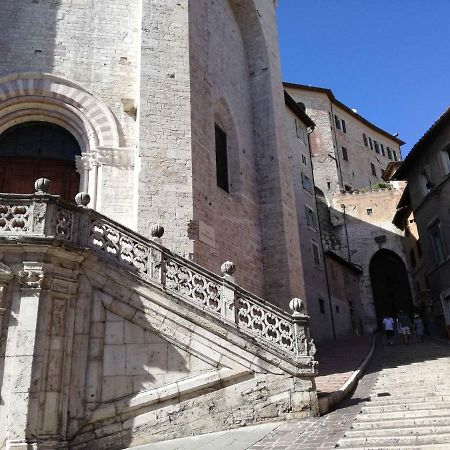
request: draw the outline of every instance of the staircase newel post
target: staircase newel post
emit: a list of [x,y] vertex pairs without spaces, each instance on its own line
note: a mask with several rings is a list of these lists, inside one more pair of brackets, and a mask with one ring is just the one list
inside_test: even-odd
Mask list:
[[236,303],[237,299],[236,292],[232,285],[229,283],[234,283],[234,273],[236,269],[235,264],[230,261],[225,261],[221,266],[221,271],[223,275],[223,281],[220,295],[221,307],[221,315],[224,319],[237,325],[237,318]]
[[[155,247],[150,250],[151,259],[150,264],[152,265],[151,272],[151,277],[157,279],[162,286],[165,286],[166,278],[166,255],[163,248]],[[151,228],[150,232],[152,241],[159,245],[157,246],[162,246],[162,237],[164,234],[164,227],[158,224],[154,224]]]
[[310,337],[309,326],[309,316],[304,313],[304,302],[298,298],[294,298],[289,302],[289,307],[292,312],[292,318],[294,329],[294,348],[297,356],[314,356],[315,352],[315,346],[313,341]]

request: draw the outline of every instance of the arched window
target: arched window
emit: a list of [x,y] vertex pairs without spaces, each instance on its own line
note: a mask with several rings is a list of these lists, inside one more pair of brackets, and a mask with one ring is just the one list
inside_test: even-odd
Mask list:
[[37,178],[46,177],[52,181],[52,193],[60,195],[71,202],[79,189],[79,177],[75,168],[75,157],[81,154],[80,146],[75,138],[65,129],[61,126],[45,122],[27,122],[11,127],[0,135],[0,191],[15,193],[34,193],[34,182]]

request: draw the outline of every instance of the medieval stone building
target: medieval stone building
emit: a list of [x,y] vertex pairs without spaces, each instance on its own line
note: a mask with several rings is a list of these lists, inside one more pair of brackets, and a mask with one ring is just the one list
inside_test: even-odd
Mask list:
[[[121,0],[86,2],[44,0],[39,2],[5,0],[0,18],[0,444],[6,448],[114,448],[263,421],[316,414],[314,343],[310,340],[303,300],[315,286],[321,286],[322,270],[313,185],[299,184],[294,171],[303,164],[305,176],[313,177],[307,135],[314,123],[282,91],[273,0],[189,1]],[[305,247],[299,233],[306,233]],[[316,278],[306,286],[305,277]],[[308,213],[309,228],[303,228]]]
[[[340,268],[354,267],[353,274],[358,271],[358,293],[352,292],[347,302],[355,332],[371,332],[378,328],[382,315],[395,314],[402,308],[413,314],[416,297],[410,259],[406,255],[403,237],[404,233],[392,223],[405,184],[389,180],[401,163],[400,147],[404,142],[397,137],[376,126],[337,99],[329,89],[284,82],[285,88],[314,121],[316,125],[310,139],[322,240],[325,260],[332,258],[335,264],[346,261]],[[338,291],[332,271],[326,274],[331,293]],[[330,309],[334,322],[339,316],[336,309]],[[352,304],[359,304],[359,298],[361,302],[360,310]],[[311,308],[312,299],[308,299]]]

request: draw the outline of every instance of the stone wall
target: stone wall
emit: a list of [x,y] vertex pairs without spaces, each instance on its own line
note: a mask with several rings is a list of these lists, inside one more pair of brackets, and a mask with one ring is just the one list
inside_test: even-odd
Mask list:
[[[303,103],[309,116],[313,119],[317,126],[311,138],[311,142],[315,172],[316,185],[323,191],[327,198],[344,190],[354,190],[364,188],[382,181],[382,171],[393,158],[388,157],[387,147],[395,151],[399,160],[401,156],[398,142],[370,127],[350,114],[344,109],[330,100],[326,93],[288,86],[286,89],[296,101]],[[364,144],[363,133],[373,141],[383,145],[385,154],[383,155],[379,146],[379,153]],[[348,162],[343,157],[343,146],[347,149]],[[340,129],[336,128],[335,115],[339,118]],[[371,163],[375,165],[376,177],[371,172]],[[343,131],[342,120],[345,121],[346,132]]]
[[373,331],[377,326],[369,270],[370,261],[373,255],[380,249],[390,249],[402,259],[409,273],[409,262],[404,253],[403,234],[392,222],[400,198],[402,194],[402,189],[381,189],[358,193],[337,195],[333,197],[331,208],[336,226],[335,231],[339,238],[341,255],[362,268],[363,272],[360,279],[360,291],[362,306],[363,325],[365,331]]
[[[92,153],[94,158],[87,158],[80,171],[89,170],[91,187],[90,192],[94,194],[93,201],[97,203],[97,209],[127,225],[134,226],[135,222],[133,210],[133,150],[137,142],[137,130],[134,116],[126,111],[124,104],[137,105],[138,73],[138,58],[139,4],[138,0],[123,2],[119,0],[102,0],[93,2],[88,8],[86,2],[74,2],[69,0],[32,2],[5,0],[2,4],[2,13],[0,19],[0,76],[29,73],[55,75],[85,90],[103,102],[111,110],[117,124],[119,138],[115,149],[122,148],[127,156],[127,164],[118,164],[110,159],[98,158],[96,147],[84,148],[83,152]],[[68,107],[64,106],[63,110],[45,106],[47,100],[33,98],[34,110],[40,108],[39,115],[31,116],[29,104],[16,109],[16,121],[27,120],[41,120],[53,122],[63,116]],[[97,172],[99,166],[106,170]]]
[[103,264],[98,258],[48,247],[35,248],[33,255],[14,252],[13,246],[2,246],[1,253],[2,267],[21,274],[18,280],[7,284],[6,311],[1,331],[2,343],[0,350],[0,383],[3,402],[0,406],[0,444],[6,440],[7,448],[24,448],[38,440],[56,448],[115,449],[203,432],[222,430],[269,420],[305,417],[318,412],[311,367],[291,365],[283,354],[269,356],[270,349],[216,320],[192,306],[161,291],[110,263]]

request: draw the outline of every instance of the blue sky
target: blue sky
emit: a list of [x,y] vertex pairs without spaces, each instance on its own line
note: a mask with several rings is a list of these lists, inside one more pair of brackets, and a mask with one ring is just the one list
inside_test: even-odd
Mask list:
[[392,133],[399,132],[399,137],[407,142],[403,147],[403,157],[450,104],[450,0],[280,0],[277,13],[283,77],[285,81],[331,88],[337,98],[375,124]]

